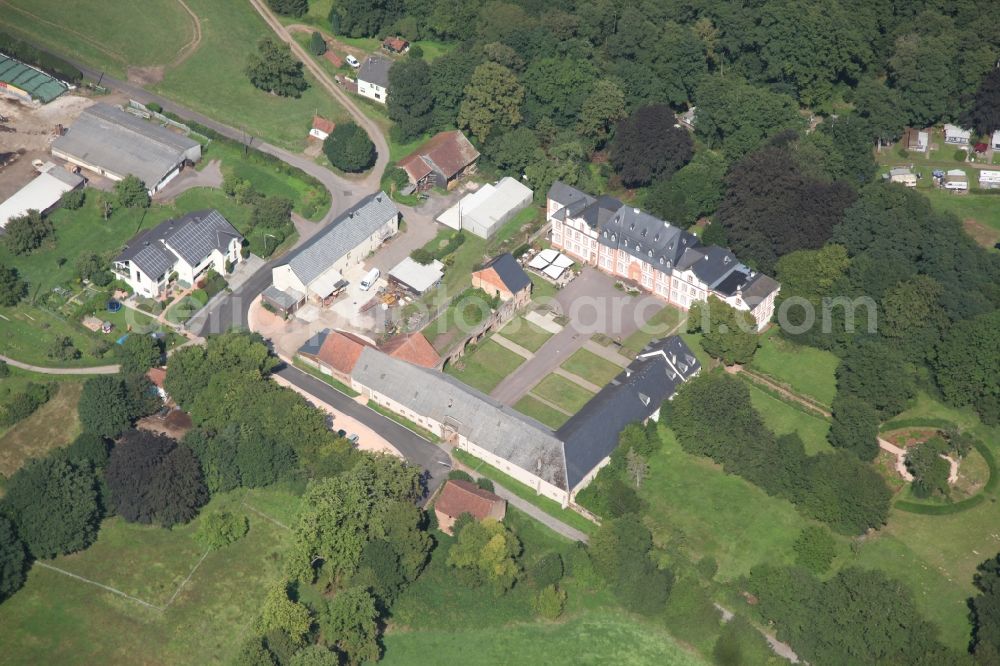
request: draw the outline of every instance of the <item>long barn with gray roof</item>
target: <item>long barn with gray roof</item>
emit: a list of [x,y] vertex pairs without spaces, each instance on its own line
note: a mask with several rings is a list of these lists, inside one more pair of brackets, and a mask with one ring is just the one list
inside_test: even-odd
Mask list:
[[352,384],[363,396],[413,422],[531,487],[535,492],[567,505],[608,460],[625,425],[656,416],[663,401],[669,399],[680,385],[699,372],[701,366],[681,338],[676,336],[648,344],[631,364],[596,395],[557,432],[445,374],[406,363],[373,348],[364,348],[351,373]]

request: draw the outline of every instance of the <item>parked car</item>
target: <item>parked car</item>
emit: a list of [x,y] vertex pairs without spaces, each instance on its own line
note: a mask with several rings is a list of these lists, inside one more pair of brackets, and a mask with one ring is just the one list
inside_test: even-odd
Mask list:
[[337,436],[343,438],[347,436],[347,434],[346,430],[341,429],[337,430]]
[[348,54],[345,58],[346,62],[353,68],[360,68],[360,63],[357,58],[352,55]]
[[348,438],[348,439],[352,444],[357,445],[357,444],[359,440],[359,435],[352,433]]

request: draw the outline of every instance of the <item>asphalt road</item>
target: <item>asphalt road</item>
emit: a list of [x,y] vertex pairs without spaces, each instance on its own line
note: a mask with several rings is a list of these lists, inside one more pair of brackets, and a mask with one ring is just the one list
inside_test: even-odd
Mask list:
[[327,384],[292,366],[286,364],[274,373],[338,410],[362,422],[388,441],[410,462],[423,468],[426,472],[429,495],[445,480],[451,468],[450,458],[444,449],[431,443],[390,419],[361,404]]

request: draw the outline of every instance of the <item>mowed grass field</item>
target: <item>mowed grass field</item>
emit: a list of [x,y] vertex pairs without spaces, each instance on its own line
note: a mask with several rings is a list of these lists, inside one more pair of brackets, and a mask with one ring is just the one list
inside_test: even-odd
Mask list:
[[793,343],[782,338],[775,328],[760,337],[760,345],[755,354],[750,368],[787,385],[794,391],[829,406],[836,394],[835,372],[840,360],[833,353]]
[[25,372],[12,368],[10,377],[0,380],[0,392],[21,390],[28,381],[39,383],[51,383],[53,394],[48,401],[29,417],[2,432],[0,436],[0,476],[9,477],[29,459],[43,457],[52,449],[67,445],[79,434],[80,430],[77,408],[84,378],[51,376]]
[[310,86],[298,99],[281,97],[258,90],[251,85],[244,71],[250,54],[263,37],[276,37],[249,3],[212,0],[185,0],[200,19],[203,35],[200,47],[179,66],[167,71],[163,80],[154,87],[156,91],[226,124],[245,129],[250,134],[294,151],[304,148],[313,115],[318,114],[339,123],[347,118],[346,112],[317,82],[307,75]]
[[[178,664],[231,663],[264,598],[267,585],[280,576],[281,553],[291,533],[239,505],[245,491],[214,497],[209,507],[244,512],[251,524],[247,536],[226,548],[208,553],[193,539],[199,520],[172,530],[128,524],[115,517],[104,522],[98,541],[87,551],[45,562],[61,569],[119,589],[166,610],[156,610],[35,563],[25,587],[0,606],[0,641],[4,646],[4,660],[13,663],[83,663],[134,664],[138,658],[149,663]],[[197,569],[175,598],[173,593],[198,564]]]
[[63,0],[8,0],[0,4],[0,24],[2,28],[55,53],[106,71],[112,77],[124,78],[128,66],[141,67],[170,64],[181,50],[195,39],[195,21],[177,0],[95,0],[67,2]]
[[827,441],[826,436],[830,426],[829,422],[818,416],[814,416],[791,404],[775,397],[759,388],[748,383],[752,405],[761,415],[766,425],[778,436],[797,432],[803,441],[806,453],[811,455],[823,451],[831,451],[832,448]]

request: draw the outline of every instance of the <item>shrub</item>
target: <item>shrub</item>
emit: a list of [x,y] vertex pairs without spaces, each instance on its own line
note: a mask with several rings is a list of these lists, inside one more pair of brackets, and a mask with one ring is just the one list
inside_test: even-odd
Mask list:
[[493,482],[489,479],[485,477],[480,477],[476,482],[477,486],[482,489],[493,493],[495,488]]
[[953,157],[954,161],[963,162],[967,160],[968,154],[966,151],[960,149],[955,151]]
[[32,414],[49,399],[50,393],[47,386],[31,382],[23,390],[10,396],[0,410],[0,425],[11,426],[23,420]]
[[718,564],[716,560],[710,556],[703,557],[697,562],[696,567],[699,573],[707,580],[712,580],[718,572]]
[[473,478],[466,472],[462,470],[451,470],[448,474],[448,480],[462,480],[470,482],[473,482]]
[[149,102],[151,103],[146,104],[146,108],[150,111],[157,113],[163,113],[163,108],[160,104],[153,102]]
[[311,36],[309,48],[313,55],[320,56],[324,54],[327,50],[327,46],[326,42],[318,31],[314,31]]
[[60,198],[60,207],[70,210],[76,210],[82,207],[85,202],[86,196],[85,190],[78,188],[65,193]]
[[368,169],[376,162],[377,154],[374,144],[363,129],[353,122],[349,122],[338,125],[324,142],[323,149],[324,153],[334,167],[350,173],[359,173]]
[[564,609],[566,600],[566,592],[553,585],[549,585],[541,590],[534,599],[532,604],[535,611],[542,617],[546,619],[553,620],[557,619],[562,613]]
[[246,516],[222,511],[212,511],[203,515],[195,538],[205,547],[211,550],[215,550],[226,546],[238,540],[247,534],[249,526]]
[[908,158],[909,156],[909,152],[906,148],[902,147],[901,147],[897,150],[897,154],[901,157],[904,158]]
[[796,563],[818,574],[825,573],[829,568],[836,554],[836,543],[827,529],[816,526],[808,526],[802,530],[794,545],[796,556]]
[[558,584],[562,579],[564,574],[564,566],[562,558],[558,553],[553,552],[547,554],[541,558],[530,567],[528,571],[528,576],[538,589]]
[[10,370],[8,365],[6,361],[0,360],[0,378],[4,378],[10,376]]
[[428,250],[421,248],[411,251],[410,257],[419,264],[424,265],[430,264],[434,259],[433,255]]

